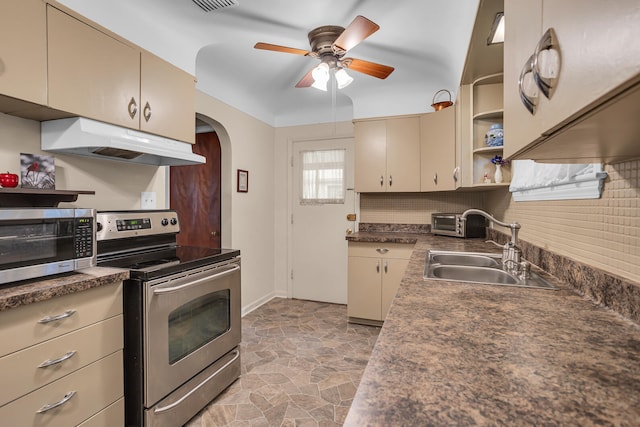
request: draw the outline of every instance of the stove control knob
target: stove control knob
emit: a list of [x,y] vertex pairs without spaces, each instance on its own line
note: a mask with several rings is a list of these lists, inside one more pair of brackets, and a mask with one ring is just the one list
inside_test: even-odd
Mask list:
[[167,226],[169,223],[169,221],[165,218],[164,217],[161,221],[162,226]]
[[177,219],[175,218],[171,218],[170,223],[175,226],[177,223]]

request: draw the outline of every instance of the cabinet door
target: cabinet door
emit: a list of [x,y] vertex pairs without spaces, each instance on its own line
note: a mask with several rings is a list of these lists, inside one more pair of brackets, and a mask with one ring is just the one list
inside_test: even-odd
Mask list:
[[552,1],[547,0],[543,1],[543,32],[554,27],[560,47],[562,65],[556,90],[551,100],[545,108],[542,118],[545,131],[566,123],[580,110],[589,105],[618,86],[639,75],[640,71],[640,3],[636,0],[621,0],[610,2],[595,0]]
[[378,320],[382,320],[381,313],[381,261],[379,258],[357,257],[349,257],[348,272],[348,303],[347,308],[348,316],[365,319]]
[[383,321],[385,319],[391,304],[394,299],[403,277],[409,261],[408,259],[384,259],[382,262],[382,279],[381,302],[381,316]]
[[440,111],[423,115],[420,120],[421,156],[421,191],[438,191],[455,190],[455,183],[453,175],[455,164],[455,108],[447,108]]
[[149,132],[191,143],[195,143],[195,82],[194,77],[165,61],[144,51],[141,54],[141,107],[140,128]]
[[117,40],[100,31],[48,5],[47,9],[48,35],[48,103],[50,107],[102,121],[132,128],[139,128],[139,112],[132,118],[129,113],[128,106],[132,99],[139,107],[140,67],[140,51]]
[[505,135],[503,156],[507,158],[541,136],[542,129],[540,121],[537,117],[544,102],[540,97],[544,98],[533,82],[531,73],[524,76],[524,88],[528,94],[537,97],[538,106],[535,115],[531,114],[521,101],[518,82],[521,73],[534,51],[536,45],[542,34],[542,0],[528,0],[526,1],[507,1],[504,6],[505,16],[509,17],[505,22],[504,63],[504,122],[503,126]]
[[362,121],[354,123],[355,165],[355,190],[358,192],[382,192],[386,190],[386,124],[384,120],[378,120],[374,121]]
[[386,181],[388,192],[416,192],[420,191],[420,121],[419,117],[407,117],[405,118],[398,118],[388,119],[386,125],[387,160],[386,165],[387,176]]
[[0,40],[2,40],[0,48],[0,94],[6,95],[44,105],[46,101],[47,56],[46,51],[46,5],[40,0],[3,0],[0,4]]

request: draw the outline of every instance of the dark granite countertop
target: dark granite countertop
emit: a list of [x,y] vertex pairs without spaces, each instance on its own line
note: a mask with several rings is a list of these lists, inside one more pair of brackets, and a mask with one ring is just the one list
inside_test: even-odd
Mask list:
[[116,282],[123,281],[129,277],[129,271],[115,268],[93,267],[62,275],[57,275],[41,279],[13,283],[0,286],[0,311],[65,295]]
[[[421,234],[415,236],[415,248],[403,280],[389,312],[345,422],[347,426],[537,425],[607,425],[640,426],[640,325],[580,295],[566,283],[544,274],[560,290],[547,290],[439,281],[423,279],[424,258],[428,249],[498,252],[498,248],[479,239],[460,239]],[[348,236],[349,241],[393,241],[387,233],[365,233]],[[398,241],[405,242],[404,234]]]

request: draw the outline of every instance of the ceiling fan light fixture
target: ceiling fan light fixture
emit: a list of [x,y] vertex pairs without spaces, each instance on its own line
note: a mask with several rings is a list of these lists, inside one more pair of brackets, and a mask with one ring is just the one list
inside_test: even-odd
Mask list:
[[337,83],[338,89],[342,89],[346,87],[353,82],[354,79],[348,74],[344,68],[340,68],[337,72],[336,70],[335,76]]
[[330,77],[328,64],[321,62],[317,67],[312,70],[312,75],[314,82],[311,86],[315,88],[323,91],[327,91],[327,83]]

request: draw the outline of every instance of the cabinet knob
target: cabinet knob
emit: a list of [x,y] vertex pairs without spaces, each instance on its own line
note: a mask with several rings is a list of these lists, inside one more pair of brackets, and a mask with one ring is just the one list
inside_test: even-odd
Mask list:
[[380,271],[380,265],[379,260],[376,264],[376,272],[379,273]]
[[138,111],[137,103],[136,102],[133,96],[128,104],[128,112],[131,119],[134,119]]
[[148,122],[151,117],[152,114],[151,109],[149,102],[146,102],[145,106],[143,110],[143,115],[145,119],[146,122]]
[[388,273],[388,261],[385,261],[384,264],[384,272],[387,273]]
[[380,177],[380,186],[382,187],[384,184],[384,177],[382,174]]
[[393,181],[392,179],[392,175],[390,175],[389,178],[389,186],[392,186]]
[[438,176],[437,173],[435,173],[433,178],[434,184],[437,184],[438,180]]

